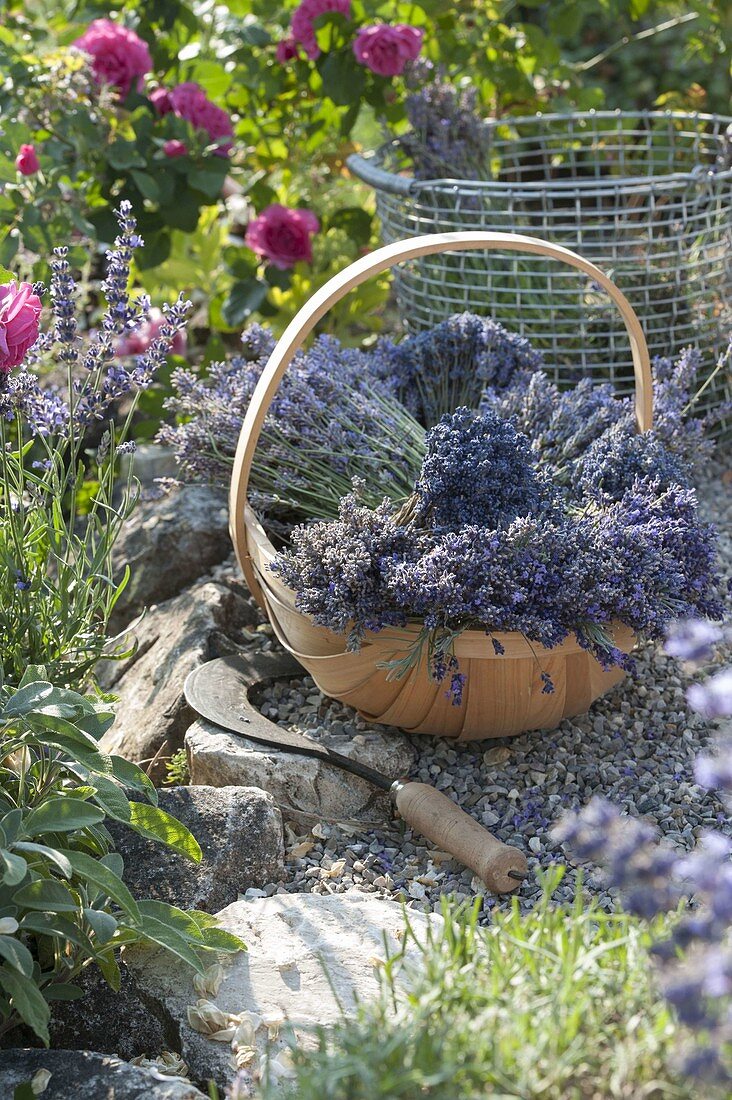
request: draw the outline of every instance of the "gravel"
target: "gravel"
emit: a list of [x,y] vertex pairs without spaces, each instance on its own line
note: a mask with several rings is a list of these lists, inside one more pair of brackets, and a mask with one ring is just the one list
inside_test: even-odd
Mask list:
[[[518,893],[521,908],[531,908],[542,890],[536,874],[554,862],[567,863],[567,870],[555,898],[569,901],[575,891],[576,867],[550,836],[552,825],[563,812],[583,806],[595,794],[605,795],[629,813],[653,823],[669,843],[684,850],[693,846],[702,829],[729,828],[729,818],[717,796],[694,784],[693,759],[709,744],[718,726],[687,709],[685,690],[699,676],[668,657],[654,644],[637,650],[637,671],[581,717],[563,721],[558,729],[458,746],[447,740],[413,737],[419,754],[411,777],[435,785],[505,842],[521,848],[529,859],[530,875]],[[339,893],[356,890],[405,901],[409,908],[439,912],[443,893],[469,900],[484,892],[480,879],[395,820],[379,830],[321,822],[306,834],[301,826],[287,824],[287,879],[263,886],[264,893]],[[335,728],[356,735],[368,727],[351,708],[321,696],[309,676],[265,688],[258,704],[271,720],[317,737]],[[716,467],[699,489],[705,515],[719,526],[722,569],[732,574],[732,478]],[[613,905],[612,891],[605,890],[599,876],[585,872],[585,886],[608,907]],[[485,920],[494,906],[507,904],[507,899],[484,895],[482,905]],[[266,627],[258,640],[268,648],[272,643]]]

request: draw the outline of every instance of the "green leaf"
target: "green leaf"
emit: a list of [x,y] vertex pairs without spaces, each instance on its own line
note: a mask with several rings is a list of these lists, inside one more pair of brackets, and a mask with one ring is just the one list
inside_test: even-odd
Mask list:
[[153,177],[146,172],[143,172],[133,168],[130,172],[130,174],[142,196],[147,199],[155,203],[160,200],[160,190],[157,183]]
[[27,873],[27,863],[22,857],[15,855],[6,849],[0,849],[0,880],[7,886],[14,886],[21,882],[25,877]]
[[14,1089],[13,1096],[13,1100],[37,1100],[36,1094],[30,1082],[23,1082]]
[[94,946],[89,938],[73,920],[63,917],[59,913],[47,914],[40,912],[30,912],[25,915],[20,923],[23,932],[32,932],[42,936],[69,942],[80,948],[90,957],[94,955]]
[[0,968],[0,984],[7,995],[11,998],[13,1007],[21,1018],[45,1044],[49,1044],[48,1022],[50,1017],[50,1009],[42,995],[33,981],[15,969],[5,965]]
[[171,237],[169,232],[165,230],[154,233],[145,232],[145,247],[139,250],[136,256],[136,265],[141,270],[148,270],[157,266],[169,258],[171,247]]
[[48,682],[47,670],[45,666],[39,665],[28,665],[19,683],[19,687],[21,688],[38,681]]
[[157,789],[147,774],[135,764],[119,756],[111,756],[113,776],[126,786],[141,793],[145,793],[153,804],[157,805],[158,799]]
[[234,328],[239,327],[265,302],[269,287],[260,280],[254,278],[235,283],[224,302],[223,307],[223,316],[226,323]]
[[102,776],[94,776],[92,781],[96,790],[95,800],[106,813],[110,817],[118,821],[129,822],[131,814],[129,800],[119,786],[114,782]]
[[82,999],[85,995],[85,991],[77,985],[69,983],[58,982],[54,982],[45,987],[44,992],[45,997],[49,1002],[58,1001],[63,1001],[67,1002]]
[[67,859],[61,855],[59,851],[49,846],[27,841],[19,841],[15,843],[15,848],[20,851],[43,856],[47,860],[55,865],[66,878],[71,878],[73,871],[71,865]]
[[68,888],[60,882],[54,879],[38,879],[19,888],[13,895],[13,903],[21,907],[50,913],[67,912],[76,912],[79,908],[78,903]]
[[350,238],[357,244],[366,245],[370,242],[372,227],[372,217],[368,212],[359,207],[347,207],[335,212],[329,219],[328,223],[329,227],[344,229]]
[[344,106],[348,106],[361,99],[366,83],[366,75],[363,67],[356,62],[351,50],[345,50],[328,53],[319,68],[320,73],[323,84],[323,91],[334,103]]
[[118,926],[117,920],[110,914],[102,910],[98,910],[89,908],[84,908],[83,912],[85,917],[95,934],[96,942],[100,944],[107,943],[114,935]]
[[151,942],[163,947],[191,966],[198,973],[202,973],[204,968],[201,961],[185,935],[173,928],[150,916],[142,916],[133,926],[143,937]]
[[79,876],[95,886],[119,905],[124,912],[136,920],[139,915],[139,910],[137,904],[127,887],[117,875],[100,861],[85,853],[66,850],[62,853],[68,858],[74,870]]
[[0,954],[9,964],[29,977],[33,976],[34,961],[30,951],[17,939],[11,936],[1,935],[0,940]]
[[35,682],[17,690],[0,712],[0,719],[5,720],[27,714],[39,706],[51,696],[54,690],[51,683]]
[[214,199],[219,197],[228,168],[225,158],[217,157],[221,164],[194,168],[187,174],[186,179],[190,187],[201,192],[209,198]]
[[187,856],[196,862],[200,862],[202,855],[199,844],[188,829],[174,817],[159,808],[145,803],[130,803],[130,824],[139,834],[161,841],[181,854]]
[[121,972],[115,956],[114,950],[110,950],[96,956],[96,962],[103,976],[111,988],[115,991],[119,991],[121,984]]
[[145,167],[145,157],[138,151],[134,142],[125,141],[118,138],[106,149],[106,158],[111,167],[121,170],[130,169],[134,167]]
[[72,798],[56,797],[50,799],[33,811],[24,822],[23,833],[28,836],[37,836],[45,833],[64,832],[72,831],[96,824],[104,820],[105,812],[98,806]]
[[9,847],[13,845],[22,824],[23,815],[22,810],[18,808],[14,808],[3,816],[0,820],[0,826],[5,837],[5,845]]

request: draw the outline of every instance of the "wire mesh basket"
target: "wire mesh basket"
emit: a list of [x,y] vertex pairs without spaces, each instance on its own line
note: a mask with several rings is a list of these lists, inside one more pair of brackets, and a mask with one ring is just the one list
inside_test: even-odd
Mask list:
[[[415,179],[396,140],[367,157],[352,155],[348,162],[352,173],[375,188],[384,242],[421,234],[469,230],[490,230],[530,234],[576,249],[607,272],[628,297],[642,322],[652,355],[672,355],[689,344],[701,350],[706,378],[713,372],[731,329],[732,251],[732,147],[730,118],[713,115],[666,112],[593,111],[488,121],[487,179]],[[583,377],[612,382],[620,395],[632,391],[633,365],[626,333],[607,296],[589,278],[540,257],[447,253],[417,259],[394,274],[397,300],[408,330],[428,328],[454,312],[468,310],[492,317],[529,338],[545,355],[547,371],[560,383],[572,383]],[[700,410],[718,407],[732,396],[731,378],[717,371],[698,402]]]

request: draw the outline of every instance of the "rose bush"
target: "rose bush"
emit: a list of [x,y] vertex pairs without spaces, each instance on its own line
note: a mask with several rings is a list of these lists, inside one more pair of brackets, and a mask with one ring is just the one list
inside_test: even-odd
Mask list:
[[[654,39],[652,52],[632,38],[667,23],[668,0],[611,0],[592,15],[573,0],[519,6],[499,21],[477,0],[467,0],[454,10],[435,0],[383,3],[373,0],[227,0],[208,9],[149,0],[110,0],[109,9],[81,0],[70,15],[44,23],[19,0],[6,0],[0,60],[6,78],[0,90],[0,262],[8,266],[18,253],[35,278],[49,277],[43,257],[56,239],[72,238],[72,257],[82,264],[92,255],[91,276],[98,272],[95,245],[108,245],[116,232],[111,211],[122,193],[132,201],[146,244],[143,262],[201,298],[198,331],[216,341],[257,314],[281,323],[333,270],[333,264],[377,243],[370,195],[345,181],[344,160],[355,145],[370,147],[378,142],[382,120],[397,135],[405,126],[405,67],[415,55],[446,67],[451,77],[467,76],[485,114],[652,103],[656,95],[674,95],[673,105],[707,106],[726,111],[728,94],[708,65],[724,38],[720,12],[713,0],[699,0],[694,19],[670,26]],[[322,228],[292,266],[281,267],[247,245],[247,226],[272,206],[312,211]],[[218,210],[216,239],[223,243],[214,267],[199,230],[206,207]],[[152,285],[162,302],[167,289],[158,277]],[[37,161],[20,147],[33,145]],[[214,221],[204,219],[210,237]]]

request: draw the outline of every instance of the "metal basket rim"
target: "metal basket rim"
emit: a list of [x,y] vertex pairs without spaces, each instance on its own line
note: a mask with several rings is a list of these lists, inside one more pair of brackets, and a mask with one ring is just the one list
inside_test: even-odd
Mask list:
[[[466,191],[472,193],[511,193],[515,195],[575,191],[605,193],[628,187],[670,186],[681,183],[698,185],[732,180],[732,167],[720,170],[671,172],[640,176],[613,176],[607,178],[608,186],[602,187],[602,179],[592,178],[520,183],[494,180],[471,180],[462,178],[438,177],[422,180],[407,174],[397,174],[382,167],[388,151],[399,146],[399,138],[394,138],[383,143],[375,150],[365,154],[351,154],[346,162],[354,174],[377,189],[416,197],[421,190]],[[694,122],[717,122],[732,126],[732,116],[715,113],[672,111],[625,111],[619,110],[543,113],[486,120],[486,124],[493,128],[538,122],[571,121],[576,122],[589,119],[651,119],[686,120]]]

